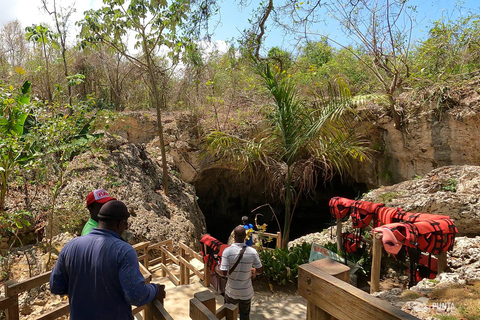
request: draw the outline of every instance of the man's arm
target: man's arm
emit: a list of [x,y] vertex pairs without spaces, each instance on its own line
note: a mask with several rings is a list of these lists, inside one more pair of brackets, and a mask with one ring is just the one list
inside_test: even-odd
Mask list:
[[219,267],[218,263],[215,268],[215,272],[221,276],[227,276],[228,274],[228,270],[224,271],[225,270],[220,270]]
[[120,282],[126,298],[129,303],[136,306],[141,306],[150,302],[155,298],[164,297],[164,289],[152,283],[150,284],[146,284],[145,279],[140,271],[136,251],[129,245],[125,247],[126,252],[121,261],[118,262],[120,263],[119,276]]
[[55,294],[62,295],[68,294],[68,288],[69,278],[65,268],[64,261],[64,250],[62,250],[51,273],[50,278],[50,289],[51,293]]

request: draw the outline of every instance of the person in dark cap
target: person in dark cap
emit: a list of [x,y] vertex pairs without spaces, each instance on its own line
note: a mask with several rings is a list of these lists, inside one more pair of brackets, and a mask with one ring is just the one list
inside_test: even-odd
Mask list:
[[141,306],[150,302],[156,298],[164,299],[165,295],[164,286],[156,284],[146,284],[145,280],[140,271],[136,251],[121,236],[128,226],[128,219],[130,215],[124,203],[116,200],[112,200],[104,204],[98,214],[99,224],[88,234],[74,239],[67,243],[61,251],[50,277],[50,290],[53,294],[68,295],[70,306],[70,320],[89,319],[104,319],[129,320],[133,319],[132,310],[132,305]]
[[109,201],[118,199],[112,197],[108,194],[106,190],[102,189],[96,189],[91,192],[87,195],[86,202],[87,209],[88,209],[90,214],[90,218],[85,225],[81,233],[82,236],[90,233],[92,229],[98,226],[98,214],[103,205]]

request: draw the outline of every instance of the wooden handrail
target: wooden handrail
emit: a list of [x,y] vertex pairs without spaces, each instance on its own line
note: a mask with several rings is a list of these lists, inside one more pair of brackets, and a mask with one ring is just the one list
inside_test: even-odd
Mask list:
[[8,296],[17,295],[27,291],[39,286],[47,282],[49,282],[51,271],[39,275],[31,278],[17,283],[7,284],[6,287],[8,291]]
[[200,261],[203,261],[203,257],[197,252],[196,252],[187,246],[182,242],[180,242],[179,246],[188,254],[193,257]]
[[155,299],[150,303],[148,304],[148,308],[155,320],[173,320],[173,319],[168,313],[165,309],[163,305],[156,299]]
[[36,320],[54,320],[58,318],[59,317],[69,314],[70,312],[69,304],[68,303],[65,305],[63,305],[53,310],[48,313],[38,317]]
[[[364,320],[378,319],[387,320],[417,320],[419,319],[399,309],[394,307],[387,302],[379,299],[341,280],[334,277],[310,264],[304,264],[299,267],[299,294],[307,300],[309,304],[315,305],[329,315],[339,320],[351,320],[349,319]],[[325,319],[324,317],[314,317],[310,320]]]
[[0,310],[4,310],[12,307],[16,305],[18,305],[18,300],[17,296],[10,296],[12,297],[8,297],[0,299]]
[[188,261],[184,258],[183,257],[179,257],[179,262],[182,264],[197,275],[203,282],[204,279],[204,274],[195,267]]

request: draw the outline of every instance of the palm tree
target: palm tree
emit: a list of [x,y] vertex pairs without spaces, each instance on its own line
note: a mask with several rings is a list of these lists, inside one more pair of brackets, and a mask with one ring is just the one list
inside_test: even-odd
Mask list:
[[325,181],[331,179],[334,174],[343,174],[351,172],[353,160],[365,161],[367,149],[351,125],[353,112],[350,92],[340,80],[336,85],[329,84],[327,92],[316,95],[316,102],[312,106],[298,97],[296,85],[286,75],[276,75],[268,64],[258,69],[274,102],[274,108],[270,116],[271,126],[252,139],[244,139],[218,131],[212,131],[207,137],[206,141],[208,148],[220,161],[230,164],[239,171],[250,174],[265,173],[269,182],[268,187],[272,193],[279,196],[279,200],[284,203],[284,224],[282,232],[282,247],[287,246],[293,216],[300,194],[314,191],[319,177]]

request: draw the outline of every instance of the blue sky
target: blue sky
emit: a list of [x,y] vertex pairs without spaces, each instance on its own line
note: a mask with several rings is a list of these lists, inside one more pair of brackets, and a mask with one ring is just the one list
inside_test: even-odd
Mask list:
[[[466,0],[455,6],[458,1],[452,0],[410,0],[408,4],[417,6],[418,11],[417,20],[418,24],[414,30],[414,37],[419,38],[424,37],[428,30],[428,26],[431,22],[439,19],[443,16],[450,17],[454,19],[461,14],[465,15],[470,11],[480,14],[480,1],[476,0]],[[211,40],[227,41],[239,37],[244,29],[248,28],[248,19],[250,16],[250,11],[258,5],[259,0],[252,0],[249,7],[240,12],[236,2],[223,0],[220,4],[221,8],[220,15],[216,18],[221,20],[215,29],[215,34]],[[0,26],[12,20],[18,18],[24,27],[28,26],[34,23],[46,22],[50,24],[53,20],[40,9],[41,4],[40,0],[0,0]],[[284,38],[280,30],[271,30],[268,34],[265,41],[266,49],[277,46],[290,51],[294,49],[291,43],[295,43],[295,37]],[[328,34],[343,44],[347,44],[351,41],[346,38],[333,21],[329,21],[328,26],[324,24],[320,24],[316,26],[318,32]],[[102,6],[102,0],[76,0],[76,13],[71,19],[75,21],[81,19],[83,12],[90,8],[98,8]],[[74,0],[57,0],[63,7],[74,2]],[[214,22],[209,24],[213,28]]]
[[[407,3],[418,8],[417,21],[418,25],[413,29],[413,38],[419,39],[424,38],[427,34],[432,21],[435,21],[443,17],[455,19],[460,15],[466,15],[471,12],[480,14],[480,0],[467,0],[458,2],[454,0],[411,0]],[[215,36],[212,38],[215,40],[227,40],[240,36],[242,31],[249,26],[248,23],[249,13],[254,6],[253,4],[247,9],[240,13],[236,5],[228,5],[224,2],[221,9],[220,16],[223,22],[217,27]],[[292,49],[292,43],[296,43],[295,37],[284,38],[281,31],[275,29],[270,31],[265,40],[266,49],[276,46],[291,51]],[[316,32],[326,34],[343,44],[349,44],[350,40],[346,37],[340,29],[339,25],[330,19],[327,25],[319,23],[316,27]],[[253,0],[252,3],[258,3],[258,0]]]

